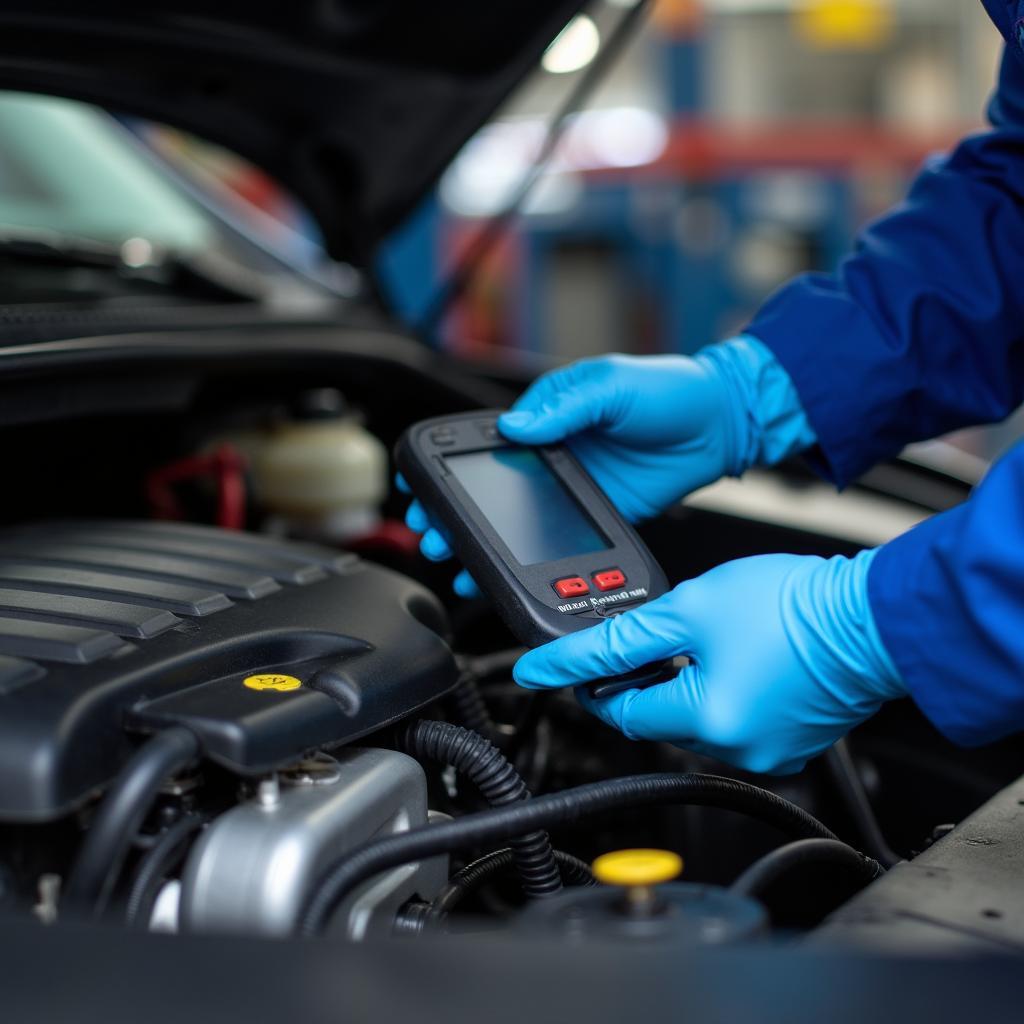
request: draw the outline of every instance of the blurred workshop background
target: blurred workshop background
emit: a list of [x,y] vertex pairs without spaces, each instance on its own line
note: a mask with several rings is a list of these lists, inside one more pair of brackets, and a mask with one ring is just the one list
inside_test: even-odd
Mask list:
[[[849,248],[858,226],[899,199],[921,159],[982,123],[985,100],[994,80],[1000,41],[980,4],[938,0],[656,0],[653,11],[572,126],[508,237],[476,278],[457,314],[441,331],[442,343],[463,350],[481,347],[533,351],[561,360],[607,351],[688,352],[739,329],[769,292],[800,270],[832,268]],[[429,202],[391,245],[381,263],[394,299],[412,323],[421,315],[439,281],[486,216],[499,212],[537,154],[548,119],[593,59],[630,0],[596,0],[552,44],[534,78],[462,152]]]
[[[920,161],[983,124],[985,101],[994,83],[1001,41],[980,4],[954,0],[656,0],[599,86],[570,124],[521,212],[479,267],[459,303],[429,335],[432,343],[452,351],[546,363],[606,352],[689,352],[739,330],[769,292],[799,271],[833,268],[849,249],[859,226],[899,200]],[[486,222],[504,209],[541,153],[549,124],[637,0],[594,0],[550,46],[536,72],[456,158],[437,189],[380,252],[378,266],[384,291],[410,327],[422,323],[440,286]],[[187,148],[191,160],[295,232],[296,245],[309,237],[309,225],[269,181],[231,158],[171,134],[153,140],[163,150]],[[1005,432],[980,434],[967,444],[983,454],[1005,442]]]

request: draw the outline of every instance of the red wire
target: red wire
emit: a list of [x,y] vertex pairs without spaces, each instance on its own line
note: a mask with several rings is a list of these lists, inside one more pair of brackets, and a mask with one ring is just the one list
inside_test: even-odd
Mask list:
[[230,445],[222,445],[215,454],[218,473],[219,495],[218,510],[220,527],[233,530],[244,530],[246,522],[245,463],[243,457]]
[[174,486],[184,482],[211,477],[216,481],[218,495],[217,524],[227,529],[240,530],[245,528],[247,503],[245,481],[246,464],[243,456],[232,445],[223,444],[210,454],[187,456],[152,471],[146,479],[145,490],[154,518],[179,520],[185,517]]

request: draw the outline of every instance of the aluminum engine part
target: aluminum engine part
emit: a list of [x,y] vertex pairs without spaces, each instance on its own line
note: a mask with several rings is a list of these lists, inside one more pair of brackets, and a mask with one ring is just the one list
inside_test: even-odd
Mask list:
[[[256,797],[224,814],[213,823],[190,854],[182,879],[180,922],[183,931],[231,931],[280,937],[295,928],[302,905],[324,870],[338,856],[372,838],[406,830],[428,823],[427,780],[421,765],[404,754],[382,749],[349,749],[332,758],[281,775],[277,782],[262,784]],[[430,899],[447,880],[447,857],[394,869],[367,882],[340,906],[331,927],[359,940],[372,932],[389,931],[395,910],[414,895]]]

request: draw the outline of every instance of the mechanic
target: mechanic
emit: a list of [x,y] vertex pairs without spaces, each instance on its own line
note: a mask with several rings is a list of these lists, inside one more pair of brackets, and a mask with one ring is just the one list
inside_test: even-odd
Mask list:
[[[802,275],[771,297],[742,336],[704,349],[694,357],[611,357],[585,360],[541,377],[500,421],[501,431],[513,441],[534,444],[566,440],[624,514],[635,521],[654,515],[696,488],[802,452],[821,475],[840,487],[908,443],[1007,417],[1024,399],[1024,1],[983,0],[1008,43],[989,116],[993,129],[964,140],[952,154],[927,164],[902,204],[865,230],[836,275]],[[968,501],[876,549],[832,559],[776,554],[727,562],[636,610],[526,653],[514,668],[518,684],[535,689],[574,686],[682,653],[693,659],[671,682],[598,700],[576,691],[587,709],[631,738],[669,741],[755,771],[786,773],[798,770],[890,699],[910,695],[941,732],[965,746],[983,743],[1024,728],[1024,443],[1018,443],[990,471]],[[421,544],[429,558],[449,555],[440,534],[428,529]],[[421,509],[414,505],[408,522],[416,529],[428,527]],[[463,575],[457,586],[464,592],[473,584]]]

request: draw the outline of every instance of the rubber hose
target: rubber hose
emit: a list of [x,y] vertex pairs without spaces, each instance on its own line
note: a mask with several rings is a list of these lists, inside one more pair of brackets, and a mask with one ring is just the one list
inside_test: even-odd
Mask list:
[[693,773],[661,773],[626,777],[592,783],[447,822],[429,825],[365,843],[330,865],[312,891],[299,918],[299,931],[307,937],[319,933],[337,906],[354,887],[384,870],[469,846],[510,839],[536,828],[572,825],[600,813],[622,808],[671,803],[712,806],[744,813],[775,827],[791,838],[837,838],[826,826],[796,805],[775,794],[738,780]]
[[876,817],[858,770],[845,740],[840,739],[826,753],[824,759],[828,772],[856,826],[865,849],[885,867],[889,868],[903,859],[889,847]]
[[[399,748],[419,759],[426,759],[452,766],[471,780],[493,809],[528,800],[530,793],[515,768],[496,747],[483,737],[471,730],[445,722],[417,721],[401,731],[398,740]],[[542,898],[559,892],[563,884],[546,831],[534,830],[509,839],[524,892],[529,898]]]
[[452,703],[460,725],[482,735],[493,742],[496,737],[497,730],[480,690],[475,675],[466,671],[451,696]]
[[[427,924],[439,922],[469,895],[506,870],[514,864],[514,854],[511,846],[487,854],[463,868],[451,878],[431,903]],[[572,886],[594,886],[596,882],[589,866],[583,861],[563,851],[555,850],[554,855],[565,884]]]
[[128,850],[162,786],[196,759],[200,751],[199,741],[193,733],[184,727],[170,727],[156,734],[135,751],[108,790],[85,837],[77,858],[71,869],[60,903],[61,910],[74,914],[99,916],[105,908]]
[[510,678],[515,662],[529,649],[525,647],[516,647],[467,658],[467,663],[469,668],[477,679],[482,681],[499,674]]
[[859,852],[845,843],[832,839],[810,838],[787,844],[769,853],[756,861],[739,876],[731,887],[731,891],[760,899],[771,887],[794,871],[811,865],[833,868],[860,888],[884,874],[885,869],[879,862]]
[[203,827],[206,820],[201,814],[186,814],[169,826],[160,836],[141,862],[132,882],[126,902],[125,920],[128,925],[146,928],[161,883],[169,871],[176,866],[182,856],[184,847],[189,838]]

